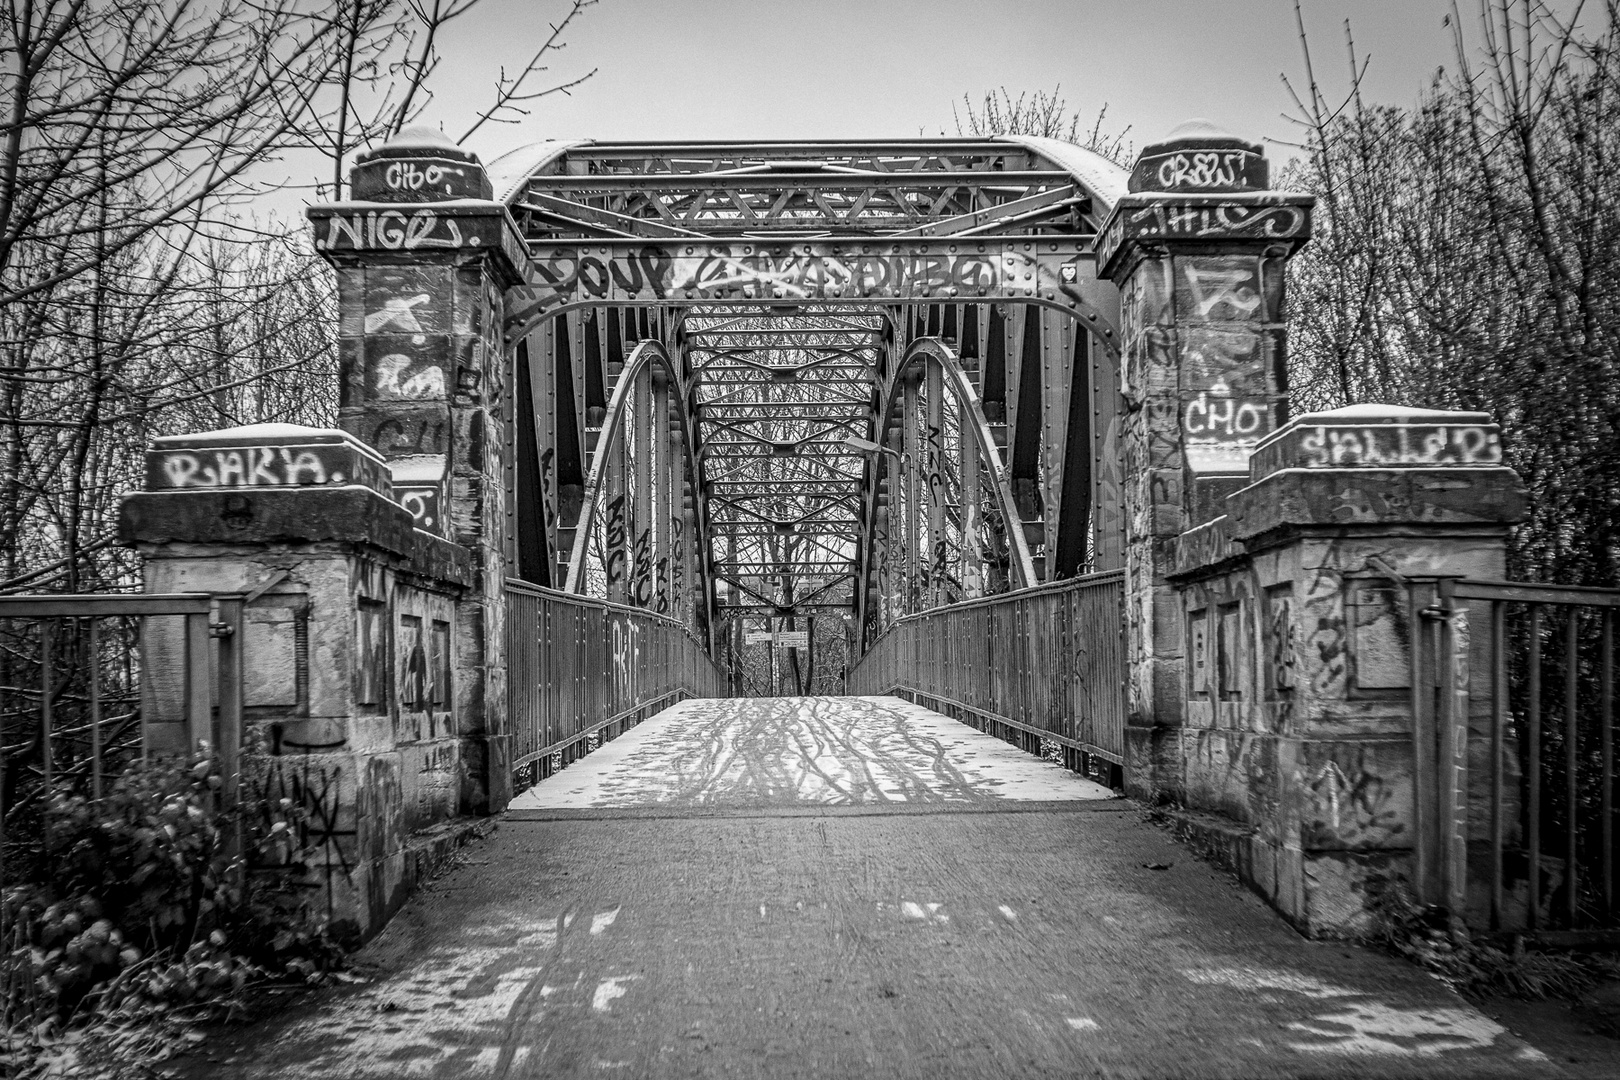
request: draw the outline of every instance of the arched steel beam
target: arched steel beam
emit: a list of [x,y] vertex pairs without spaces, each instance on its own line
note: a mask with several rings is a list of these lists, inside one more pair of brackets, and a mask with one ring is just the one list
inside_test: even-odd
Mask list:
[[593,140],[580,139],[576,140],[547,140],[515,148],[489,162],[486,171],[491,183],[494,199],[510,207],[518,201],[528,180],[575,148],[592,145]]
[[[1016,579],[1015,589],[1038,584],[1034,563],[1024,536],[1006,465],[1002,460],[972,381],[955,351],[940,338],[914,339],[887,377],[880,392],[874,432],[878,445],[887,447],[896,398],[901,392],[907,371],[920,363],[934,363],[940,368],[947,384],[959,402],[962,431],[971,431],[982,464],[989,469],[998,507],[1006,524],[1010,559]],[[883,462],[874,462],[874,481],[866,495],[857,586],[857,626],[863,635],[870,599],[871,561],[875,530],[878,488],[876,474]]]
[[[564,591],[578,593],[582,588],[586,555],[604,484],[613,441],[621,436],[630,395],[642,371],[654,363],[662,367],[670,378],[681,431],[681,449],[687,464],[687,481],[696,495],[700,488],[694,429],[689,409],[687,381],[663,344],[651,339],[639,343],[627,359],[608,404],[584,490],[579,520],[575,529],[564,586]],[[705,621],[712,621],[710,578],[712,574],[708,553],[706,512],[701,498],[694,498],[693,534],[688,541],[696,546],[700,590]]]
[[1093,151],[1064,140],[1028,135],[999,135],[995,140],[1020,145],[1046,159],[1069,173],[1075,181],[1094,200],[1093,214],[1099,221],[1104,220],[1117,202],[1128,193],[1128,181],[1130,170]]

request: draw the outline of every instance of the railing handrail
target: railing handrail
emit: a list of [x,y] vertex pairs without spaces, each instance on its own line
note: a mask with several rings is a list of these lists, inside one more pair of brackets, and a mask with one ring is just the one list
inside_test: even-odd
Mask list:
[[547,587],[540,586],[515,578],[509,577],[504,580],[507,590],[524,594],[540,599],[563,602],[581,607],[616,611],[663,622],[680,629],[700,646],[705,645],[684,621],[643,608],[592,597],[583,596]]
[[[179,695],[184,702],[185,746],[190,752],[205,742],[212,744],[224,763],[224,798],[234,800],[237,796],[243,715],[243,636],[245,607],[279,579],[275,578],[252,593],[228,592],[61,594],[19,594],[0,597],[0,620],[30,620],[40,627],[39,739],[43,780],[48,787],[52,779],[53,667],[52,644],[54,621],[88,619],[88,650],[92,659],[97,658],[98,618],[138,618],[176,616],[185,618],[182,649],[185,657],[184,685]],[[101,698],[99,691],[99,664],[87,665],[92,796],[99,799],[102,794]],[[140,752],[143,759],[150,753],[152,723],[142,707],[140,724]],[[217,657],[211,662],[209,653],[217,639]]]
[[137,616],[209,614],[217,593],[128,593],[124,594],[21,594],[0,596],[0,618],[34,618]]
[[1480,600],[1620,607],[1620,589],[1614,588],[1517,582],[1485,579],[1449,578],[1440,581],[1441,594],[1460,600]]
[[912,613],[893,620],[878,641],[899,624],[949,612],[956,612],[1018,600],[1059,593],[1087,586],[1123,579],[1125,572],[1122,568],[1062,579],[1020,589],[989,595],[962,602],[947,604]]

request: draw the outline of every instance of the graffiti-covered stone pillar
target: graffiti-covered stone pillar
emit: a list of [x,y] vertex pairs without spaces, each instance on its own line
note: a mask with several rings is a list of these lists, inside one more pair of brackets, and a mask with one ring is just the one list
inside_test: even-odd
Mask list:
[[[1434,649],[1441,637],[1437,582],[1447,578],[1500,580],[1505,574],[1507,532],[1525,514],[1524,486],[1502,459],[1501,432],[1486,414],[1367,404],[1292,418],[1251,455],[1249,483],[1224,500],[1224,514],[1179,536],[1171,575],[1189,647],[1183,724],[1167,733],[1153,781],[1188,813],[1175,815],[1178,831],[1228,866],[1306,932],[1331,935],[1365,933],[1381,891],[1402,878],[1422,897],[1486,926],[1492,878],[1487,871],[1493,777],[1488,766],[1495,673],[1489,667],[1488,631],[1470,635],[1465,613],[1446,632],[1462,646],[1442,676]],[[1454,678],[1464,694],[1465,731],[1447,730],[1434,719],[1442,686]],[[1509,889],[1508,910],[1526,899]],[[1519,816],[1508,811],[1508,842]]]
[[1284,275],[1286,259],[1308,239],[1311,198],[1268,190],[1268,166],[1260,148],[1196,120],[1177,128],[1166,141],[1145,147],[1129,178],[1129,194],[1118,202],[1103,226],[1098,246],[1098,273],[1118,285],[1121,295],[1124,492],[1127,584],[1127,785],[1136,796],[1148,796],[1164,735],[1181,724],[1186,650],[1175,592],[1165,582],[1176,535],[1219,514],[1224,497],[1245,483],[1248,454],[1285,418]]
[[[145,591],[161,594],[203,592],[233,597],[241,609],[241,788],[263,799],[262,813],[293,806],[298,855],[284,848],[280,855],[306,868],[307,903],[340,933],[374,934],[446,852],[442,844],[457,834],[465,772],[453,686],[452,630],[457,607],[476,585],[468,550],[413,526],[380,455],[344,431],[278,423],[156,438],[148,451],[145,489],[128,495],[121,506],[120,536],[142,553]],[[186,747],[186,630],[160,617],[142,628],[142,711],[150,746],[161,753]]]
[[310,207],[315,246],[336,270],[339,300],[340,426],[380,453],[389,465],[398,500],[413,513],[415,525],[469,549],[476,568],[476,585],[458,605],[455,632],[455,690],[463,744],[463,808],[475,812],[498,812],[509,798],[504,649],[505,508],[499,412],[503,390],[502,289],[520,283],[527,256],[510,215],[492,197],[489,179],[478,159],[431,132],[415,130],[358,157],[351,178],[352,202]]

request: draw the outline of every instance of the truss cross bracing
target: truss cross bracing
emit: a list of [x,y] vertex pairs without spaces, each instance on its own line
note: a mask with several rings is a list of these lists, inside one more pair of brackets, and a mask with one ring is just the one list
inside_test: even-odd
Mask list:
[[490,170],[530,249],[531,281],[508,294],[508,337],[533,389],[515,408],[534,410],[532,470],[538,490],[515,490],[515,503],[539,499],[544,511],[512,541],[539,582],[678,613],[699,627],[845,612],[851,635],[868,635],[907,612],[1118,563],[1117,475],[1110,426],[1118,367],[1117,295],[1096,277],[1093,244],[1100,222],[1124,189],[1125,169],[1055,140],[1020,139],[735,144],[559,143],[518,151]]

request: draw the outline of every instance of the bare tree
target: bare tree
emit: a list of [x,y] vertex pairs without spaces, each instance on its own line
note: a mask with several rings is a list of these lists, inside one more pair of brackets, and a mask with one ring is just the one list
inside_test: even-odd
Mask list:
[[1470,20],[1455,6],[1447,20],[1455,50],[1454,70],[1441,73],[1415,108],[1370,105],[1358,90],[1364,66],[1347,27],[1348,89],[1330,101],[1315,75],[1305,36],[1305,81],[1296,94],[1304,157],[1282,180],[1318,196],[1317,236],[1291,267],[1290,377],[1295,401],[1306,409],[1374,401],[1485,410],[1503,422],[1505,455],[1530,486],[1532,518],[1517,531],[1511,551],[1514,572],[1535,579],[1610,585],[1620,583],[1620,213],[1620,178],[1613,167],[1620,149],[1620,50],[1616,0],[1581,7],[1565,20],[1537,0],[1481,0]]
[[1116,132],[1105,131],[1107,103],[1101,105],[1088,123],[1078,109],[1071,112],[1057,85],[1051,91],[1021,91],[1015,98],[1006,87],[984,93],[978,105],[964,92],[960,113],[953,104],[953,113],[957,134],[978,137],[1001,135],[1031,135],[1065,140],[1093,151],[1123,166],[1130,166],[1135,148],[1125,139],[1131,129],[1130,124]]
[[[151,436],[269,419],[329,425],[335,412],[334,320],[329,276],[309,249],[301,221],[257,222],[246,214],[269,180],[312,152],[330,158],[332,182],[316,194],[335,196],[346,155],[395,133],[427,104],[444,26],[472,11],[478,0],[156,0],[0,0],[0,392],[0,590],[89,589],[130,585],[135,566],[112,541],[118,497],[139,482],[141,450]],[[546,91],[537,86],[569,23],[594,0],[573,0],[528,67],[514,79],[503,77],[487,119],[504,120]]]

